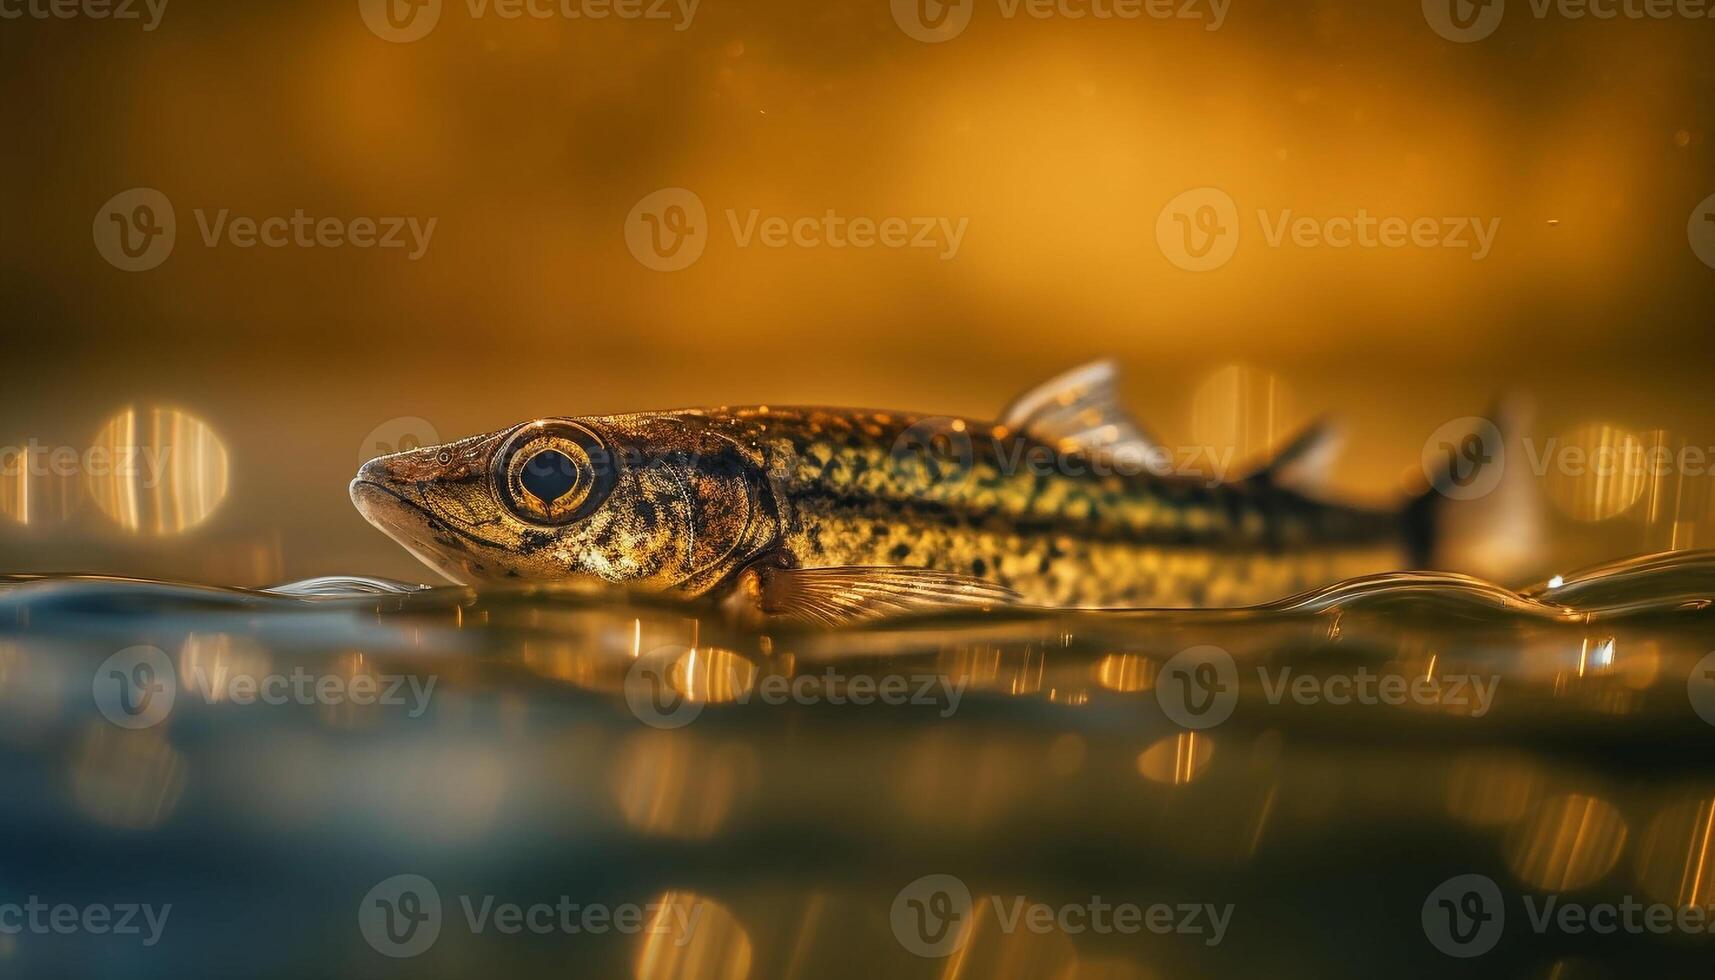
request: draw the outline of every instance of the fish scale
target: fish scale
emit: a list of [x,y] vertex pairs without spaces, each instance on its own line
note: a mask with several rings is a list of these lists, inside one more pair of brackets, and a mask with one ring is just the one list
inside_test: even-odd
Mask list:
[[[1239,484],[1208,486],[1192,478],[1079,474],[1066,456],[1020,433],[961,419],[970,455],[945,462],[938,476],[925,455],[904,447],[911,432],[930,418],[887,412],[759,408],[732,410],[732,418],[751,425],[787,514],[784,547],[806,565],[915,565],[991,579],[1037,602],[1059,605],[1161,604],[1165,596],[1193,605],[1249,605],[1324,583],[1330,566],[1355,575],[1400,568],[1406,559],[1396,515],[1318,503],[1285,490]],[[1053,461],[1048,474],[1004,466],[1005,461],[1037,449]],[[1316,549],[1288,557],[1285,542],[1307,538],[1320,543]]]

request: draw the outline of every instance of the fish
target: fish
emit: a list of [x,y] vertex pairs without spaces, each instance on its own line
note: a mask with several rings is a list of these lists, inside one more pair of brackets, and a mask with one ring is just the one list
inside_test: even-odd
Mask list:
[[1019,606],[1098,608],[1199,608],[1252,606],[1369,573],[1441,566],[1448,548],[1439,531],[1453,525],[1466,538],[1501,528],[1515,541],[1534,520],[1514,503],[1517,494],[1489,493],[1495,512],[1448,521],[1449,507],[1482,508],[1453,490],[1470,483],[1469,461],[1448,455],[1467,472],[1437,474],[1400,508],[1374,508],[1326,500],[1310,491],[1338,444],[1337,428],[1315,423],[1276,455],[1233,480],[1182,472],[1120,404],[1117,365],[1099,360],[1074,368],[1021,395],[994,421],[866,409],[755,406],[529,420],[495,432],[378,457],[363,464],[349,488],[362,517],[453,583],[544,582],[612,585],[719,604],[736,612],[834,625],[925,612]]

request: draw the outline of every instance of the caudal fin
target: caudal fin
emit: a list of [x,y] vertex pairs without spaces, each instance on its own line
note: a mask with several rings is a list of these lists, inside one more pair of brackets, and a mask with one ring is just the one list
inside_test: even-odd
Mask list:
[[1541,571],[1545,561],[1545,523],[1540,489],[1533,478],[1522,442],[1534,412],[1526,399],[1515,396],[1501,400],[1487,417],[1470,417],[1449,422],[1438,430],[1424,447],[1423,470],[1428,487],[1405,507],[1406,536],[1415,566],[1424,569],[1460,572],[1502,584],[1527,580]]

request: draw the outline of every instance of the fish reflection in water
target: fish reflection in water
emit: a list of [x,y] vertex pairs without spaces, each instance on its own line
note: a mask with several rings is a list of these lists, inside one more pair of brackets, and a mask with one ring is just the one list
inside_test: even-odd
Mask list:
[[[1710,962],[1709,934],[1570,934],[1530,929],[1523,901],[1715,903],[1715,663],[1709,661],[1715,557],[1699,551],[1632,560],[1517,593],[1470,579],[1419,574],[1359,580],[1257,610],[1190,612],[1011,611],[834,630],[746,626],[697,606],[539,587],[509,590],[423,589],[381,580],[319,580],[258,592],[103,579],[10,578],[0,589],[0,751],[6,758],[0,899],[173,902],[166,938],[145,952],[103,936],[8,935],[0,965],[25,975],[65,973],[91,955],[127,963],[136,975],[191,975],[234,956],[261,974],[465,975],[476,970],[634,977],[1008,976],[1139,977],[1251,973],[1356,974],[1451,967],[1424,935],[1424,900],[1443,880],[1480,873],[1509,897],[1506,939],[1478,963],[1506,975],[1626,975]],[[397,962],[363,940],[358,906],[376,884],[404,872],[433,882],[444,911],[432,948]],[[1084,909],[1106,906],[1232,906],[1225,934],[1025,927],[1022,909]],[[160,651],[175,698],[159,722],[131,729],[104,717],[97,688],[109,657],[138,645]],[[908,948],[890,911],[913,881],[949,874],[971,895],[951,953],[926,959]],[[464,909],[496,904],[637,906],[649,928],[538,935],[473,928]],[[1216,724],[1185,713],[1186,679],[1205,667],[1228,711]],[[309,675],[311,695],[265,700],[250,680]]]

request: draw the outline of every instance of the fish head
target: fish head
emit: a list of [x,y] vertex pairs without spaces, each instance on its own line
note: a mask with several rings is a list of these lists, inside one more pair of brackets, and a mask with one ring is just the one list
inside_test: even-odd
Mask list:
[[364,464],[349,488],[353,502],[365,518],[439,573],[460,584],[525,579],[630,585],[649,590],[702,594],[761,555],[777,536],[775,508],[760,456],[715,420],[697,413],[653,413],[644,415],[538,419],[489,434],[379,457]]

